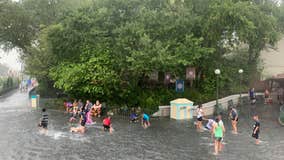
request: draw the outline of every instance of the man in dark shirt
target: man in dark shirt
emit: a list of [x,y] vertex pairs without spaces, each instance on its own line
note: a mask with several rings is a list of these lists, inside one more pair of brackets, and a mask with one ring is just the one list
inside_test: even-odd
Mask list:
[[43,108],[42,111],[42,116],[39,126],[40,127],[44,128],[42,129],[47,129],[48,125],[48,115],[45,108]]
[[255,122],[255,124],[253,125],[253,129],[252,138],[253,136],[256,140],[256,144],[258,145],[260,141],[259,140],[260,125],[259,119],[258,115],[254,115],[253,118],[253,119]]

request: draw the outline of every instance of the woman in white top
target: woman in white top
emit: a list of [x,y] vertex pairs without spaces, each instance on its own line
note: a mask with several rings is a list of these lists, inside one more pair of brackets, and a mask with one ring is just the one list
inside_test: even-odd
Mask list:
[[197,121],[196,128],[197,126],[197,131],[201,131],[203,127],[202,128],[203,115],[204,113],[202,109],[202,105],[199,105],[197,108]]

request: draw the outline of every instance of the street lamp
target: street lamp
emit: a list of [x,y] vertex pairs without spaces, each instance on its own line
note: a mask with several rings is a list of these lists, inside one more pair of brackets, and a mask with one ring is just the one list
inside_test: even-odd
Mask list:
[[243,69],[239,69],[239,71],[238,71],[240,75],[240,81],[239,85],[240,89],[239,87],[240,101],[240,106],[242,104],[242,100],[241,89],[241,85],[242,77]]
[[218,101],[219,97],[219,76],[221,73],[220,69],[215,69],[215,73],[217,78],[216,85],[216,107],[218,108],[219,105]]

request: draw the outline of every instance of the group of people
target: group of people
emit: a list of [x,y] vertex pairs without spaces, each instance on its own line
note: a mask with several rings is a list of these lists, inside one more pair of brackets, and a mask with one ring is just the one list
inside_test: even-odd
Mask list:
[[[91,125],[96,123],[95,118],[99,118],[101,116],[102,110],[102,106],[98,99],[95,104],[91,104],[93,103],[88,100],[86,101],[85,106],[80,99],[79,101],[75,100],[73,103],[68,102],[64,102],[64,105],[66,109],[66,112],[69,112],[71,115],[69,122],[73,123],[78,121],[80,125],[77,127],[72,127],[70,128],[70,132],[83,133],[85,133],[86,129],[86,125]],[[103,120],[103,128],[104,130],[110,132],[111,134],[113,130],[111,120],[111,116],[107,115]]]
[[[102,106],[98,99],[94,105],[88,99],[84,105],[81,100],[77,101],[75,99],[73,103],[66,101],[64,102],[65,112],[70,114],[69,123],[74,123],[78,122],[79,126],[70,128],[70,132],[81,133],[85,133],[86,131],[86,125],[91,125],[96,123],[95,118],[97,118],[101,117],[102,113]],[[143,112],[139,117],[134,111],[130,116],[130,121],[133,122],[138,122],[140,116],[141,118],[141,124],[144,129],[148,128],[150,125],[150,116],[147,114]],[[103,130],[112,133],[113,131],[112,122],[110,114],[106,114],[108,115],[104,117],[102,122]],[[46,110],[47,109],[42,109],[42,117],[40,121],[39,125],[43,130],[47,130],[48,122],[48,116]]]
[[[283,88],[279,87],[274,90],[275,95],[276,93],[277,95],[277,100],[280,105],[283,104],[284,100],[284,92]],[[271,94],[269,90],[266,88],[264,92],[264,104],[272,104],[273,99]],[[253,88],[252,87],[249,91],[249,96],[251,103],[251,104],[255,104],[256,100],[256,98],[255,89]]]
[[[201,133],[205,129],[211,132],[212,139],[213,137],[214,139],[214,155],[218,155],[221,150],[222,152],[222,143],[225,131],[226,131],[224,124],[222,120],[222,116],[221,113],[216,116],[215,119],[208,119],[204,117],[204,112],[202,109],[202,105],[198,105],[196,112],[197,116],[197,120],[196,125],[197,131],[201,131]],[[231,121],[232,129],[232,133],[234,134],[238,134],[237,124],[239,119],[238,113],[236,107],[231,107],[233,108],[230,108],[229,116]],[[252,137],[256,139],[256,144],[259,144],[259,140],[260,126],[259,118],[257,114],[253,115],[253,119],[255,122],[254,127],[253,125]],[[207,121],[207,123],[204,128],[203,126],[203,121]]]

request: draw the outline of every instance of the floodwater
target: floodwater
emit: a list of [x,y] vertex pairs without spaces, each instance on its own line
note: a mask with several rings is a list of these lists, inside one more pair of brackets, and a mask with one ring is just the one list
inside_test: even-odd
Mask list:
[[[284,127],[279,126],[277,119],[279,111],[279,106],[266,106],[258,104],[255,106],[248,105],[240,108],[239,135],[233,135],[230,131],[229,121],[224,120],[227,130],[224,140],[224,149],[219,156],[212,155],[213,151],[213,145],[211,137],[208,132],[196,133],[193,122],[185,121],[178,121],[166,119],[152,119],[152,126],[146,130],[141,127],[139,123],[131,124],[125,119],[113,117],[113,125],[115,130],[112,135],[103,131],[101,127],[101,120],[97,120],[97,124],[88,127],[88,132],[84,135],[69,133],[70,124],[68,122],[68,116],[60,112],[53,111],[49,111],[49,132],[45,135],[38,131],[37,124],[40,117],[40,112],[32,110],[29,106],[27,94],[16,92],[8,97],[0,99],[0,159],[7,160],[111,160],[173,160],[213,160],[217,159],[232,160],[284,160]],[[254,112],[260,113],[261,125],[261,130],[260,137],[262,142],[258,146],[254,144],[254,139],[251,138],[251,130],[253,123],[250,116]]]

